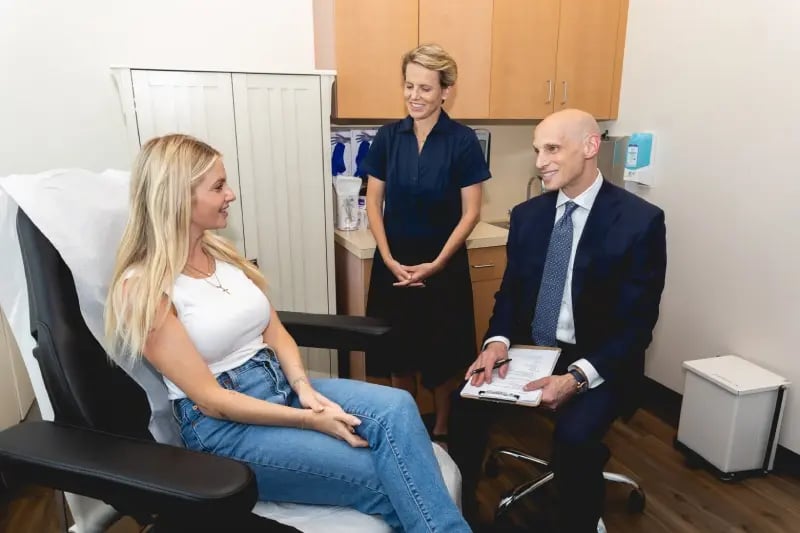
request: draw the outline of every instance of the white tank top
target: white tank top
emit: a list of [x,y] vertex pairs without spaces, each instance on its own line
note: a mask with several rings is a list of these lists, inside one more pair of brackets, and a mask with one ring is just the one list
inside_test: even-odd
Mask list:
[[[267,345],[263,342],[262,333],[269,323],[270,305],[266,296],[238,267],[222,261],[216,261],[215,274],[208,278],[198,279],[181,274],[175,281],[172,298],[178,316],[193,343],[215,376],[239,366]],[[185,393],[164,376],[170,400],[186,397]]]

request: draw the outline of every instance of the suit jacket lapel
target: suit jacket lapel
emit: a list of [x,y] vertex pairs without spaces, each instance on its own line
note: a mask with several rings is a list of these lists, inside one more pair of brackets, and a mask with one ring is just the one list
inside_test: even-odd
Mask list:
[[584,286],[587,273],[598,250],[604,244],[604,237],[611,226],[619,216],[617,207],[618,199],[613,186],[604,181],[592,207],[579,242],[573,267],[572,280],[572,303],[574,308]]
[[523,230],[525,236],[521,248],[526,257],[521,267],[526,269],[524,277],[535,282],[527,286],[522,296],[523,300],[522,308],[531,313],[524,322],[528,325],[532,318],[548,249],[549,243],[555,220],[557,193],[547,193],[546,197],[542,199],[543,205],[538,209],[530,210],[530,216]]
[[540,278],[545,261],[550,239],[555,221],[557,193],[551,193],[548,198],[544,208],[534,212],[534,216],[531,227],[528,233],[530,240],[528,243],[528,248],[534,259],[534,263],[537,269],[536,278]]

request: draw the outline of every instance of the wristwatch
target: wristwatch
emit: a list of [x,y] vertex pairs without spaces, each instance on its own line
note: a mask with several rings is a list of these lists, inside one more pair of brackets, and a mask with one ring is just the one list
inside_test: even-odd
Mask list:
[[577,386],[577,393],[581,394],[588,389],[588,381],[586,377],[582,371],[577,368],[572,368],[567,372],[576,380]]

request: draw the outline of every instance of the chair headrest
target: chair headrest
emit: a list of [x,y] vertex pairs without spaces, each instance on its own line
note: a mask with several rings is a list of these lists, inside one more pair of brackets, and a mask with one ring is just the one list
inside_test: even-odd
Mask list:
[[105,351],[88,329],[82,315],[72,273],[57,250],[20,208],[17,215],[17,228],[29,297],[31,332],[37,343],[34,351],[57,421],[142,438],[151,438],[148,431],[149,409],[145,394],[138,385],[119,368],[110,362]]

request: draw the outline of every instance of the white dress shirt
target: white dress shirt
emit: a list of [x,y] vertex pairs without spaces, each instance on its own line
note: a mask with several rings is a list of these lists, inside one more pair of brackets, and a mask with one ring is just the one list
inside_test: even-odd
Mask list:
[[[556,335],[557,340],[570,344],[576,343],[572,303],[572,275],[574,262],[578,245],[591,209],[602,185],[603,177],[599,170],[597,177],[590,187],[575,198],[569,198],[563,191],[559,190],[556,202],[556,210],[555,221],[559,220],[564,214],[566,202],[571,201],[579,206],[572,212],[573,232],[572,246],[558,321]],[[578,368],[587,376],[589,389],[603,384],[604,380],[589,361],[585,359],[581,359],[574,362],[569,368]],[[484,349],[489,343],[499,341],[510,347],[510,340],[503,336],[496,336],[488,339],[484,344]]]

